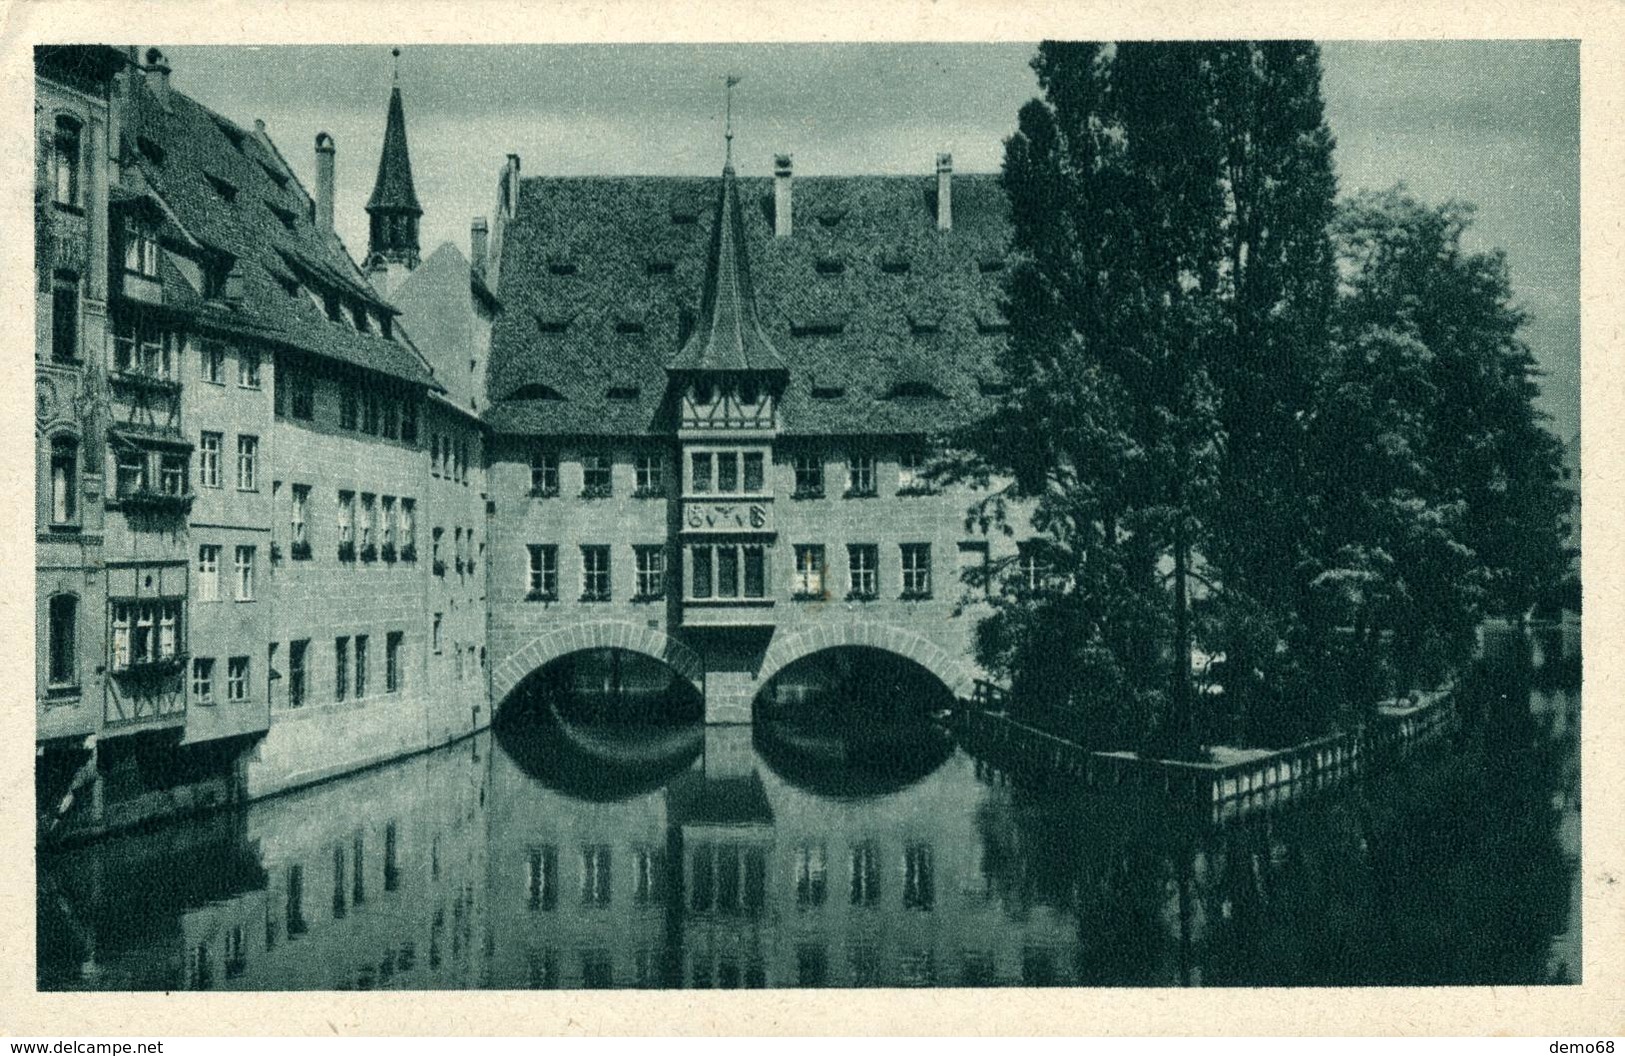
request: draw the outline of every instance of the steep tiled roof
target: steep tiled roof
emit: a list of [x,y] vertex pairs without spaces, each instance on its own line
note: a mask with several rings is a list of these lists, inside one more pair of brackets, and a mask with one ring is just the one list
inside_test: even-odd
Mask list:
[[245,130],[177,91],[169,91],[167,109],[144,87],[125,130],[126,152],[141,169],[132,181],[151,189],[186,235],[213,252],[234,257],[241,282],[241,305],[231,309],[217,303],[199,309],[196,318],[345,363],[420,384],[436,385],[424,361],[407,345],[330,320],[311,282],[391,315],[395,313],[365,281],[337,237],[314,226],[312,201],[264,135]]
[[[999,279],[1008,240],[1008,204],[994,175],[955,175],[952,231],[935,228],[935,177],[797,177],[793,185],[794,229],[789,239],[774,238],[771,178],[738,179],[743,233],[760,325],[789,372],[781,419],[786,434],[918,433],[970,420],[985,408],[1002,332]],[[667,367],[699,318],[719,180],[699,178],[543,178],[522,180],[518,215],[504,235],[499,294],[505,309],[494,330],[487,420],[499,431],[545,434],[634,434],[660,427]]]

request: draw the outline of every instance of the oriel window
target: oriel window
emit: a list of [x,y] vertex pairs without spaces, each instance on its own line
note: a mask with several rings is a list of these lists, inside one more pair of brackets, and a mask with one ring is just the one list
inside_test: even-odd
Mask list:
[[711,452],[694,452],[691,457],[691,492],[698,494],[706,494],[713,491],[713,458]]

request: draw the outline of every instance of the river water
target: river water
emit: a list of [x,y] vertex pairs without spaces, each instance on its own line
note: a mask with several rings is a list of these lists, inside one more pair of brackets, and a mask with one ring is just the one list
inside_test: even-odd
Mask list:
[[667,987],[1502,984],[1579,981],[1579,692],[1533,688],[1516,676],[1479,688],[1459,738],[1411,769],[1215,831],[1080,797],[983,766],[929,725],[840,737],[826,725],[777,721],[747,728],[564,722],[546,709],[497,733],[289,795],[40,858],[38,985],[43,989],[283,990]]

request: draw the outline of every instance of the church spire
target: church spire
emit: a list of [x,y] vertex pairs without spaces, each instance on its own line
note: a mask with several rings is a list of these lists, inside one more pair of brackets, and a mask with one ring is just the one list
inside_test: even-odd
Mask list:
[[410,270],[419,262],[418,222],[423,212],[415,193],[408,146],[403,104],[399,83],[399,47],[391,52],[396,60],[395,77],[388,108],[385,134],[375,185],[366,207],[370,217],[369,263],[375,266],[401,264]]
[[672,371],[785,372],[785,364],[757,320],[741,206],[734,172],[730,163],[724,170],[711,237],[700,316],[692,333],[667,368]]

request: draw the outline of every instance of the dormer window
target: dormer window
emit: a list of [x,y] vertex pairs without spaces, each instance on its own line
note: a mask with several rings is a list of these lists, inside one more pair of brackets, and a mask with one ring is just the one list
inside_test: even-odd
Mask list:
[[665,275],[670,275],[674,273],[674,262],[667,260],[651,260],[646,263],[646,275],[650,276]]
[[82,125],[77,119],[65,115],[57,117],[55,124],[54,159],[54,199],[59,205],[78,208],[81,155],[81,139]]
[[645,332],[645,325],[641,320],[631,319],[621,319],[616,322],[615,327],[615,331],[620,334],[641,334]]
[[814,384],[811,391],[812,398],[816,400],[832,400],[842,398],[845,394],[845,387],[831,384]]
[[628,385],[618,385],[610,387],[607,391],[608,398],[612,400],[627,401],[639,399],[640,387]]
[[996,257],[982,259],[978,263],[978,269],[980,273],[985,274],[995,273],[1003,270],[1005,266],[1004,258]]
[[216,125],[238,152],[242,152],[245,133],[241,130],[223,121],[217,120]]
[[578,269],[575,262],[566,260],[556,260],[549,263],[548,268],[551,274],[558,276],[572,276],[576,274]]
[[281,188],[286,188],[289,182],[287,174],[269,165],[262,161],[259,162],[261,167],[272,180]]
[[238,193],[237,187],[225,179],[206,173],[205,176],[211,187],[221,199],[229,204],[234,202]]
[[821,258],[816,261],[815,268],[819,275],[839,275],[845,272],[845,262],[837,258]]
[[888,255],[881,260],[881,269],[883,273],[895,275],[908,273],[911,269],[911,264],[907,257],[899,255]]
[[944,394],[934,386],[923,380],[903,380],[894,383],[886,395],[886,399],[945,399]]
[[155,231],[149,223],[132,217],[125,225],[125,259],[124,266],[126,271],[147,278],[154,278],[158,276],[159,247]]
[[508,393],[502,398],[506,400],[523,401],[544,400],[559,401],[564,399],[563,395],[550,386],[542,383],[533,382],[522,385]]
[[924,314],[910,315],[908,320],[911,333],[916,336],[938,334],[941,329],[940,317]]
[[296,215],[293,211],[275,204],[267,200],[265,204],[269,210],[273,213],[285,229],[291,231],[295,230],[295,221]]
[[537,321],[540,332],[546,334],[563,334],[568,328],[572,320],[568,317],[539,316]]

